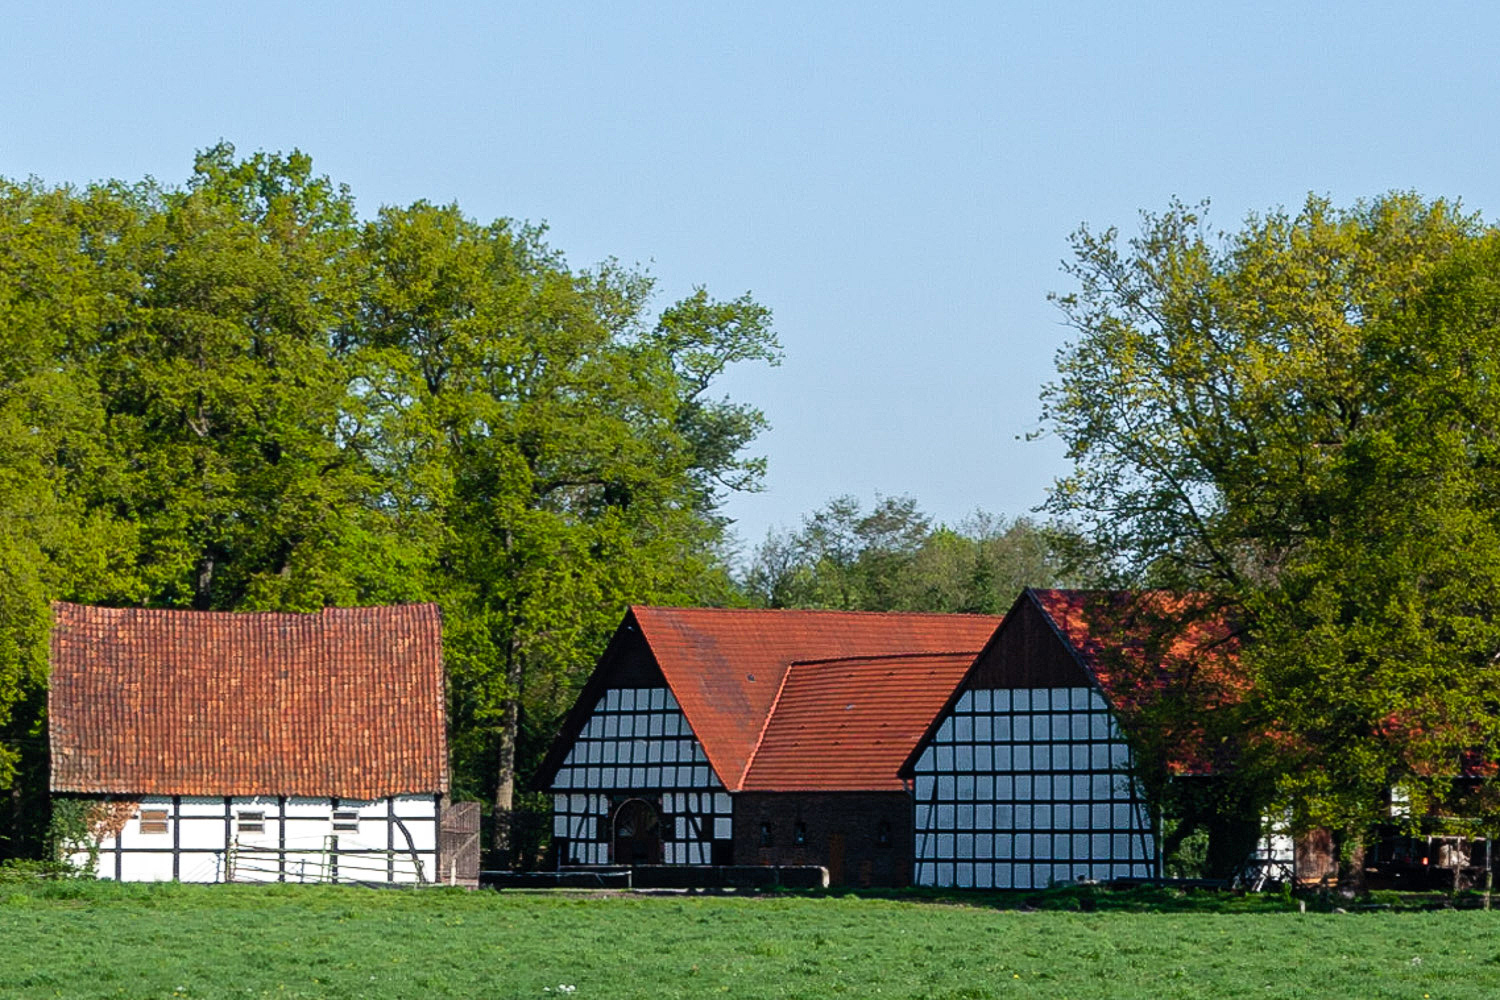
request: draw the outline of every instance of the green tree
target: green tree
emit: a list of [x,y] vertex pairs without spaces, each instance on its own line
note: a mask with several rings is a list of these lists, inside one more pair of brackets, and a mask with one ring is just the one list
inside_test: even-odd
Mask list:
[[744,582],[760,603],[770,607],[815,607],[845,610],[888,610],[893,577],[911,562],[929,531],[930,523],[911,497],[878,497],[874,509],[867,514],[856,497],[848,495],[835,498],[804,518],[800,532],[771,532],[754,554]]
[[1500,328],[1500,237],[1491,234],[1455,251],[1432,271],[1423,290],[1369,325],[1356,377],[1370,388],[1368,415],[1330,470],[1328,521],[1286,564],[1275,585],[1251,596],[1261,636],[1250,659],[1263,683],[1268,717],[1288,721],[1288,786],[1310,818],[1353,831],[1368,817],[1369,801],[1400,785],[1414,803],[1413,817],[1453,811],[1452,779],[1462,771],[1473,780],[1493,780],[1492,762],[1500,761],[1500,537],[1500,361],[1495,346]]
[[445,612],[456,791],[490,793],[504,823],[512,798],[626,603],[647,601],[720,602],[736,599],[722,559],[725,493],[755,487],[762,462],[743,453],[764,422],[757,409],[713,394],[729,365],[778,359],[768,311],[747,296],[722,302],[701,289],[653,317],[650,277],[612,263],[574,272],[537,229],[504,220],[481,226],[456,209],[420,202],[359,221],[349,191],[320,176],[302,153],[239,156],[223,143],[200,154],[186,186],[108,183],[84,189],[0,182],[0,431],[9,443],[0,460],[0,785],[45,792],[44,691],[48,601],[229,609],[311,610],[327,605],[437,599]]
[[50,372],[50,330],[37,314],[45,312],[47,304],[30,291],[53,277],[50,258],[58,256],[47,241],[45,207],[35,204],[30,190],[9,188],[0,206],[0,273],[26,275],[21,281],[7,282],[0,292],[0,328],[11,332],[0,341],[0,432],[8,443],[0,453],[0,643],[0,722],[10,738],[0,746],[0,787],[10,787],[20,758],[20,733],[9,730],[16,704],[31,690],[39,688],[45,675],[44,642],[50,571],[48,552],[56,546],[62,513],[48,482],[55,475],[50,460],[59,423],[50,418],[48,399],[53,396],[56,379]]
[[309,610],[332,604],[416,596],[397,581],[362,572],[361,562],[397,544],[393,533],[381,530],[373,503],[374,481],[359,438],[344,434],[353,374],[331,350],[330,335],[350,320],[355,290],[348,268],[356,237],[349,193],[314,175],[306,155],[235,157],[232,147],[223,144],[198,156],[194,177],[185,190],[135,189],[135,219],[119,240],[132,285],[121,295],[118,317],[97,332],[85,369],[104,397],[106,438],[119,457],[120,476],[99,486],[89,502],[126,512],[139,531],[137,588],[124,598],[167,606]]
[[1051,494],[1051,510],[1078,518],[1136,580],[1211,591],[1246,630],[1241,665],[1253,682],[1253,725],[1299,826],[1330,825],[1352,845],[1380,813],[1385,792],[1396,783],[1447,783],[1459,771],[1462,748],[1493,752],[1495,659],[1500,640],[1491,623],[1495,609],[1492,361],[1495,356],[1488,285],[1494,258],[1485,226],[1450,203],[1396,193],[1343,210],[1311,197],[1299,213],[1252,216],[1237,233],[1210,235],[1198,212],[1179,205],[1143,219],[1142,234],[1122,248],[1116,233],[1081,230],[1074,238],[1076,292],[1057,298],[1078,337],[1059,357],[1059,378],[1042,393],[1046,417],[1067,446],[1075,468]]
[[856,497],[842,496],[804,517],[801,530],[771,533],[755,551],[744,575],[744,585],[751,598],[763,606],[1004,614],[1023,588],[1087,584],[1099,578],[1095,566],[1083,557],[1087,548],[1068,530],[1056,525],[1042,526],[1026,518],[1009,520],[978,512],[955,526],[935,525],[911,497],[877,497],[874,508],[866,513]]
[[375,554],[403,545],[374,501],[370,469],[339,429],[347,424],[348,376],[330,350],[329,336],[352,303],[347,259],[355,234],[348,194],[315,175],[302,154],[237,159],[223,144],[199,156],[192,181],[183,189],[109,183],[83,189],[7,184],[0,193],[5,261],[0,273],[3,369],[0,415],[7,437],[0,505],[8,582],[0,608],[0,717],[16,708],[0,758],[0,786],[7,785],[18,747],[31,753],[24,783],[12,786],[11,832],[34,842],[45,784],[44,681],[49,600],[164,606],[305,609],[413,595],[408,576],[380,572]]
[[731,363],[777,357],[767,311],[748,298],[719,303],[701,291],[649,321],[650,279],[610,263],[594,271],[573,272],[543,241],[542,231],[503,221],[481,226],[455,209],[421,204],[382,211],[362,237],[371,277],[348,345],[369,379],[364,401],[384,443],[379,466],[400,471],[390,490],[393,504],[432,525],[440,593],[447,613],[456,751],[464,777],[492,786],[496,847],[506,848],[516,791],[538,754],[523,743],[528,730],[548,734],[627,602],[721,599],[729,588],[713,552],[723,527],[714,515],[722,490],[752,485],[759,466],[739,454],[762,422],[757,410],[706,396],[718,374]]
[[1060,523],[1042,524],[1028,517],[1006,518],[978,511],[953,526],[940,525],[930,532],[893,585],[893,608],[1004,615],[1026,587],[1084,587],[1101,585],[1106,579],[1104,568],[1080,537]]

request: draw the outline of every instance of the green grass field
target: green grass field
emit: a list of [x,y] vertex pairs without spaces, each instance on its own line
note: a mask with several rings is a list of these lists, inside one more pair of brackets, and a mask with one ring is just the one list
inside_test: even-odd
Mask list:
[[[740,998],[1197,998],[1493,998],[1500,994],[1500,912],[1455,911],[1419,913],[1173,912],[1023,912],[915,900],[836,897],[585,896],[440,890],[409,892],[313,887],[56,885],[0,886],[0,997],[131,998],[511,998],[515,997],[658,998],[726,996]],[[1285,906],[1278,899],[1247,906]]]

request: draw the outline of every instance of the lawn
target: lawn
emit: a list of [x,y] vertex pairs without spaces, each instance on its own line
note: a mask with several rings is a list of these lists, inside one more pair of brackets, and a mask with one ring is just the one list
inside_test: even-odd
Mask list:
[[660,998],[729,996],[739,998],[1187,998],[1206,997],[1493,998],[1500,993],[1500,911],[1328,913],[1266,912],[1028,912],[907,899],[812,897],[607,896],[307,887],[58,885],[0,886],[0,997],[131,998],[511,998],[515,997]]

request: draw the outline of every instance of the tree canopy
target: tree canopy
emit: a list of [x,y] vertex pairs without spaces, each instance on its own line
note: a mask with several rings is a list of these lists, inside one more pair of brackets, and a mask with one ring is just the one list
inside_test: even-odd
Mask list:
[[1074,237],[1074,292],[1057,298],[1077,337],[1059,356],[1059,377],[1042,393],[1046,417],[1075,464],[1050,495],[1051,511],[1078,519],[1136,582],[1209,592],[1244,626],[1242,665],[1254,689],[1249,720],[1282,795],[1300,826],[1323,824],[1355,836],[1377,816],[1392,785],[1437,791],[1478,762],[1500,761],[1500,717],[1493,692],[1500,689],[1500,501],[1495,445],[1500,428],[1495,230],[1451,203],[1399,192],[1342,209],[1313,197],[1297,212],[1251,216],[1236,233],[1211,233],[1200,210],[1180,205],[1144,217],[1140,235],[1122,244],[1117,232],[1082,230]]
[[718,377],[733,364],[778,361],[769,312],[747,295],[721,301],[702,289],[658,311],[650,275],[614,262],[574,270],[537,227],[503,219],[485,225],[450,204],[388,207],[361,221],[349,190],[317,174],[303,153],[240,156],[225,143],[201,153],[185,186],[111,182],[82,189],[0,181],[0,431],[9,443],[0,458],[0,724],[0,788],[40,745],[49,600],[214,609],[313,610],[326,605],[434,600],[444,609],[455,791],[491,796],[501,814],[626,603],[731,600],[719,506],[728,491],[755,488],[762,464],[744,451],[765,423],[755,407],[715,395]]
[[1095,579],[1098,565],[1076,534],[1056,525],[1043,525],[1024,517],[1013,520],[978,512],[953,527],[934,523],[911,496],[879,497],[868,512],[854,496],[840,496],[805,517],[799,530],[772,532],[754,552],[743,581],[750,599],[763,606],[885,611],[918,611],[1005,614],[1023,587],[1073,585]]

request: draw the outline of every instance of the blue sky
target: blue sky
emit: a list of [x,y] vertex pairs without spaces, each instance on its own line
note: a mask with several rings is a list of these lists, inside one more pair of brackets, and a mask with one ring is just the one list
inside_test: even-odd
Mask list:
[[243,151],[301,149],[355,193],[362,212],[419,198],[458,202],[471,216],[543,220],[575,266],[612,256],[645,265],[658,277],[662,305],[701,284],[723,298],[749,291],[774,310],[787,357],[781,368],[734,373],[725,391],[765,409],[774,427],[758,444],[771,463],[765,491],[729,503],[748,544],[838,494],[911,494],[940,519],[955,520],[977,508],[1015,516],[1035,506],[1066,463],[1056,440],[1023,441],[1038,425],[1038,391],[1068,335],[1046,293],[1070,287],[1058,266],[1079,223],[1132,230],[1139,210],[1211,198],[1215,223],[1231,229],[1248,211],[1299,204],[1310,190],[1344,203],[1395,188],[1453,197],[1491,217],[1500,206],[1500,77],[1495,56],[1500,6],[1257,3],[1109,4],[379,4],[0,3],[0,175],[58,181],[187,177],[194,151],[226,138]]

